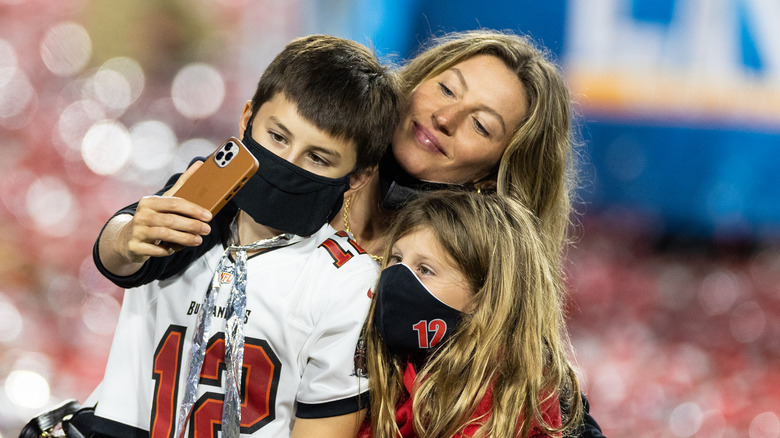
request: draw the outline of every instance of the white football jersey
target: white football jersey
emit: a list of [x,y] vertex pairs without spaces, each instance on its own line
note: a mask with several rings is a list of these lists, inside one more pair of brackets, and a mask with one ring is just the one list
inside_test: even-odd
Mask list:
[[[357,411],[359,403],[367,400],[367,380],[354,374],[354,353],[370,302],[370,295],[379,273],[379,266],[343,232],[336,233],[328,224],[312,236],[298,243],[249,257],[247,264],[245,339],[242,379],[241,433],[255,437],[290,436],[295,417],[316,418],[335,416]],[[104,378],[97,393],[96,431],[112,435],[130,435],[173,436],[185,388],[192,337],[204,296],[225,249],[218,245],[202,256],[179,275],[126,291]],[[225,311],[230,287],[222,287],[218,294],[196,400],[191,413],[186,436],[214,436],[220,427],[224,394]]]

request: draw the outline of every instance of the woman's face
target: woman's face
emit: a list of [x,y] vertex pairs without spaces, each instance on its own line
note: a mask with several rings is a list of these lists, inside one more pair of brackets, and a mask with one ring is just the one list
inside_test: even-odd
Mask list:
[[421,180],[451,183],[466,183],[476,181],[490,174],[496,167],[514,132],[527,110],[525,89],[517,76],[497,57],[490,55],[478,55],[454,65],[439,75],[421,82],[411,94],[408,109],[395,133],[392,147],[394,155],[403,168],[413,176]]

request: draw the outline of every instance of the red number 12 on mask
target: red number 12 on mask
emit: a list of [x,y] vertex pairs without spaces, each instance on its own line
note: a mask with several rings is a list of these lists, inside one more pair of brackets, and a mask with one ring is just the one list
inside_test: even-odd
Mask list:
[[[418,333],[418,344],[420,348],[431,348],[437,345],[445,335],[447,327],[446,322],[440,319],[435,319],[430,321],[422,320],[413,326],[413,329]],[[433,338],[432,338],[429,343],[428,332],[434,332]]]

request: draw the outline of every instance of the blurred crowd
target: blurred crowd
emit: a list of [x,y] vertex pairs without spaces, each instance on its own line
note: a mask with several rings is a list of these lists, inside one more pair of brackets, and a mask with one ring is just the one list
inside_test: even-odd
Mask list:
[[606,436],[780,437],[780,297],[780,246],[751,242],[729,242],[725,244],[673,235],[659,235],[656,225],[632,212],[615,209],[584,217],[579,241],[570,252],[567,263],[572,301],[569,311],[569,328],[596,418],[604,425]]
[[[263,57],[250,66],[233,61],[247,32],[241,9],[246,1],[89,2],[85,0],[60,0],[55,8],[43,0],[0,0],[0,319],[0,438],[14,436],[30,417],[66,398],[85,399],[101,379],[123,292],[98,274],[92,261],[92,245],[102,225],[115,210],[155,190],[169,174],[182,170],[191,157],[211,152],[222,138],[233,134],[243,97],[262,68]],[[780,437],[780,247],[767,243],[689,241],[629,210],[615,209],[583,213],[566,265],[572,297],[568,314],[575,352],[593,414],[609,437]],[[280,31],[277,23],[273,41],[282,44],[304,28],[292,23]],[[305,1],[292,1],[281,11],[292,17]]]
[[210,153],[224,136],[235,135],[233,125],[244,103],[231,100],[237,88],[237,69],[216,67],[216,62],[230,58],[234,35],[203,26],[207,17],[223,19],[226,25],[237,22],[228,15],[236,13],[239,4],[143,1],[117,4],[64,0],[54,5],[42,0],[0,0],[0,237],[0,436],[14,436],[30,417],[68,397],[83,401],[101,380],[123,292],[98,274],[92,261],[92,245],[103,224],[115,210],[155,191],[170,174],[183,170],[193,156]]

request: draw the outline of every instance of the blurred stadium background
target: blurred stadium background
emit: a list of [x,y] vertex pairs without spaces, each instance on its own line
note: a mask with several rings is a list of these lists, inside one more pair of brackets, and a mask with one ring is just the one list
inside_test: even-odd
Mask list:
[[412,0],[136,0],[128,3],[91,0],[0,0],[0,438],[14,436],[30,417],[68,397],[84,400],[101,379],[122,293],[98,274],[91,260],[92,243],[111,212],[155,190],[171,172],[181,171],[192,156],[209,152],[227,135],[236,135],[241,108],[266,64],[293,36],[328,32],[371,45],[387,61],[402,62],[419,42],[444,31],[489,27],[529,34],[551,50],[562,67],[577,103],[582,143],[577,242],[567,261],[571,291],[570,329],[593,414],[609,437],[780,437],[780,118],[780,3],[769,0],[582,0],[518,1]]

